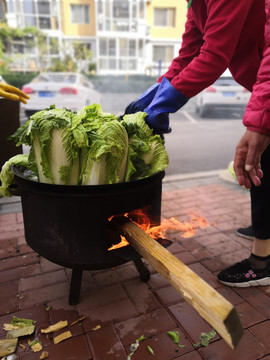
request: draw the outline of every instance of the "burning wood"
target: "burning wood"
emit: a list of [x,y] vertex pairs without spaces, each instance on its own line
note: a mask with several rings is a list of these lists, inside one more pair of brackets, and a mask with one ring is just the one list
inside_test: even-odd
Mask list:
[[[140,227],[143,231],[154,239],[165,239],[165,235],[167,231],[180,231],[183,238],[187,238],[191,237],[195,235],[199,227],[202,228],[209,226],[208,221],[202,217],[191,215],[190,221],[181,222],[173,217],[169,219],[164,219],[159,226],[152,226],[150,219],[141,209],[127,214],[123,215],[129,218]],[[129,245],[129,243],[124,236],[120,235],[121,241],[117,244],[112,245],[108,250],[110,251]],[[113,219],[112,216],[109,221]]]
[[165,277],[168,281],[183,297],[220,335],[233,349],[239,342],[243,334],[243,330],[237,313],[233,305],[229,302],[195,273],[152,238],[133,222],[123,217],[118,219],[119,232],[125,236],[136,251],[156,269],[159,273]]

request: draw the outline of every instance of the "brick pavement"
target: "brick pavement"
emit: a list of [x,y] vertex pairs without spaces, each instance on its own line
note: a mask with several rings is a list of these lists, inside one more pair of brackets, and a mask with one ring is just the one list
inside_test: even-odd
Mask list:
[[[11,321],[13,315],[36,320],[36,331],[34,335],[20,338],[16,354],[19,360],[39,359],[41,353],[33,353],[28,346],[28,341],[37,338],[41,341],[44,350],[48,351],[50,360],[108,360],[113,359],[126,360],[130,345],[142,334],[146,337],[132,357],[132,360],[145,360],[149,359],[164,360],[178,359],[183,360],[247,360],[270,359],[270,287],[240,289],[225,287],[216,280],[216,273],[223,268],[248,255],[251,248],[251,241],[238,237],[235,233],[236,228],[249,225],[250,217],[250,201],[248,191],[241,189],[235,184],[228,183],[216,177],[200,181],[165,182],[163,187],[162,218],[174,217],[182,222],[194,217],[203,216],[209,223],[208,227],[198,229],[195,235],[190,238],[184,238],[182,232],[171,232],[166,236],[174,243],[167,249],[197,273],[235,306],[240,317],[244,330],[244,335],[238,347],[234,351],[217,335],[207,347],[194,347],[201,333],[211,331],[211,326],[207,324],[165,279],[146,263],[151,272],[151,279],[146,283],[142,282],[133,263],[129,262],[116,268],[98,271],[84,271],[81,291],[80,302],[77,306],[68,305],[68,299],[71,270],[58,266],[39,256],[28,247],[25,241],[22,213],[18,204],[6,213],[0,202],[0,304],[0,339],[4,339],[6,335],[3,324]],[[40,330],[61,320],[67,320],[71,323],[83,316],[87,318],[69,328],[73,337],[54,346],[53,337],[63,331],[48,335],[42,334]],[[170,330],[178,330],[182,347],[177,347],[166,333]],[[152,348],[155,355],[150,354],[147,345]]]

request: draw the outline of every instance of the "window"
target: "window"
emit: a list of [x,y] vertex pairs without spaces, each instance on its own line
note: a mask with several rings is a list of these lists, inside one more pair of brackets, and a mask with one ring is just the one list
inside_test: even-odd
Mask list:
[[140,1],[139,4],[139,18],[144,19],[145,15],[145,3],[142,1]]
[[23,5],[24,9],[24,13],[29,14],[35,14],[35,5],[34,0],[24,0]]
[[50,15],[50,5],[49,1],[38,1],[37,4],[38,13],[41,14],[46,15]]
[[103,38],[99,40],[100,55],[102,56],[106,56],[107,54],[107,48],[106,39]]
[[138,56],[141,57],[143,57],[144,45],[143,40],[139,40],[138,52]]
[[136,70],[136,60],[128,59],[119,59],[119,69],[122,70]]
[[9,13],[10,12],[14,12],[14,5],[13,0],[8,0],[7,3]]
[[15,0],[14,6],[15,4],[14,11],[16,13],[20,13],[24,12],[22,10],[22,2],[18,2],[18,0],[17,1]]
[[12,53],[15,54],[23,54],[24,52],[24,44],[19,42],[13,42],[12,45]]
[[129,40],[130,39],[121,38],[119,41],[119,50],[120,56],[131,57],[135,57],[136,55],[136,41],[131,39]]
[[134,2],[132,5],[132,18],[135,19],[137,18],[137,2]]
[[109,39],[108,42],[108,55],[111,56],[116,56],[116,40],[114,39]]
[[175,27],[175,12],[176,14],[175,8],[155,8],[154,11],[154,26],[163,27]]
[[108,62],[109,60],[108,65],[109,69],[112,70],[116,69],[117,62],[116,64],[116,59],[110,59],[109,57]]
[[36,18],[32,16],[25,16],[25,24],[26,26],[30,26],[32,27],[36,26]]
[[134,40],[129,40],[129,56],[131,57],[136,56],[136,41]]
[[90,22],[90,18],[89,5],[70,5],[71,13],[71,22],[75,24],[89,24]]
[[114,39],[108,39],[102,38],[99,43],[100,47],[100,55],[103,56],[116,56],[116,40]]
[[129,2],[125,2],[117,0],[115,0],[113,3],[113,17],[116,18],[124,18],[128,19],[129,17]]
[[128,46],[128,39],[120,39],[119,43],[120,49],[119,48],[120,56],[127,56]]
[[49,17],[39,17],[38,22],[39,20],[39,28],[42,29],[51,29],[51,21]]
[[168,63],[172,61],[173,57],[173,46],[163,46],[157,45],[159,46],[153,46],[153,61],[156,62],[162,61],[163,62]]
[[128,32],[129,30],[129,21],[125,20],[113,20],[112,25],[112,30],[115,31],[119,31],[126,32],[124,31]]

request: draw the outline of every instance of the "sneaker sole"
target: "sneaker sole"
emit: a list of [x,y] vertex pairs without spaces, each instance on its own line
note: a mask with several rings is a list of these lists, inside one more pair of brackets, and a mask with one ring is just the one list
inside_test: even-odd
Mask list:
[[233,287],[245,287],[262,286],[266,286],[270,285],[270,277],[269,277],[258,280],[252,280],[247,282],[237,283],[233,283],[222,281],[218,279],[222,284]]
[[245,235],[241,233],[236,231],[236,234],[241,237],[249,240],[253,240],[253,236]]

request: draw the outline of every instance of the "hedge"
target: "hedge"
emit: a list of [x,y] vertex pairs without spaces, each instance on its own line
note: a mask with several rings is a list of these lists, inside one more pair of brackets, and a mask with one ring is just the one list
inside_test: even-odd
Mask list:
[[2,74],[2,76],[7,83],[21,89],[23,85],[31,81],[34,77],[38,75],[38,73],[27,73],[15,72],[11,72],[13,73],[8,73]]

